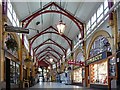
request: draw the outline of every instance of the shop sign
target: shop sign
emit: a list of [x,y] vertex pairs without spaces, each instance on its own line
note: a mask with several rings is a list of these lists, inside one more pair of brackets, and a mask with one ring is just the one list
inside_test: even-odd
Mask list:
[[86,61],[86,65],[87,65],[96,61],[101,60],[107,58],[107,52],[103,52],[87,60]]
[[84,62],[78,61],[80,62],[73,60],[69,60],[68,63],[69,64],[81,66],[84,66]]
[[75,61],[74,60],[70,60],[69,59],[68,64],[75,64]]

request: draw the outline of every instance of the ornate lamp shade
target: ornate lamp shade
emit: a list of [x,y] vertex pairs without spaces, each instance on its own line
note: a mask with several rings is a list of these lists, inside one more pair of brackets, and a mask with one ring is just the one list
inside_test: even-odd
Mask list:
[[64,24],[61,20],[57,26],[58,30],[58,32],[61,34],[63,34],[65,29],[65,22]]
[[53,62],[53,58],[50,58],[50,62]]

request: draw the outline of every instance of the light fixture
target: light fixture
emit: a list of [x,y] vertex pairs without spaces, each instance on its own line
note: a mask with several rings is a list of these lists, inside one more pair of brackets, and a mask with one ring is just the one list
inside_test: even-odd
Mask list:
[[50,58],[50,62],[53,62],[53,58]]
[[[65,23],[62,22],[62,14],[60,12],[60,20],[58,25],[57,26],[58,32],[61,34],[63,34],[65,29]],[[60,8],[61,6],[61,0],[60,2]]]
[[58,30],[59,33],[62,34],[64,33],[65,27],[65,23],[62,22],[62,19],[57,26]]
[[48,68],[49,69],[51,69],[49,65]]

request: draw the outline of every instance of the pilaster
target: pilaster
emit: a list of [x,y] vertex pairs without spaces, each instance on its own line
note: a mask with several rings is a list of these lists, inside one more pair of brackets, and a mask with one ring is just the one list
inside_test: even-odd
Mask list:
[[4,38],[3,40],[3,23],[2,10],[2,3],[0,1],[0,19],[1,17],[0,22],[0,81],[4,81],[4,75],[5,77],[4,72],[4,55],[3,44],[4,46],[3,42]]

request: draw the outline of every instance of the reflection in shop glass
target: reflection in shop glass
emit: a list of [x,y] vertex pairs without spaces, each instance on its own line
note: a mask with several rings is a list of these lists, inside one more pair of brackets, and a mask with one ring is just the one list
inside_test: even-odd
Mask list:
[[109,59],[109,76],[116,76],[116,59],[117,58],[113,57]]

